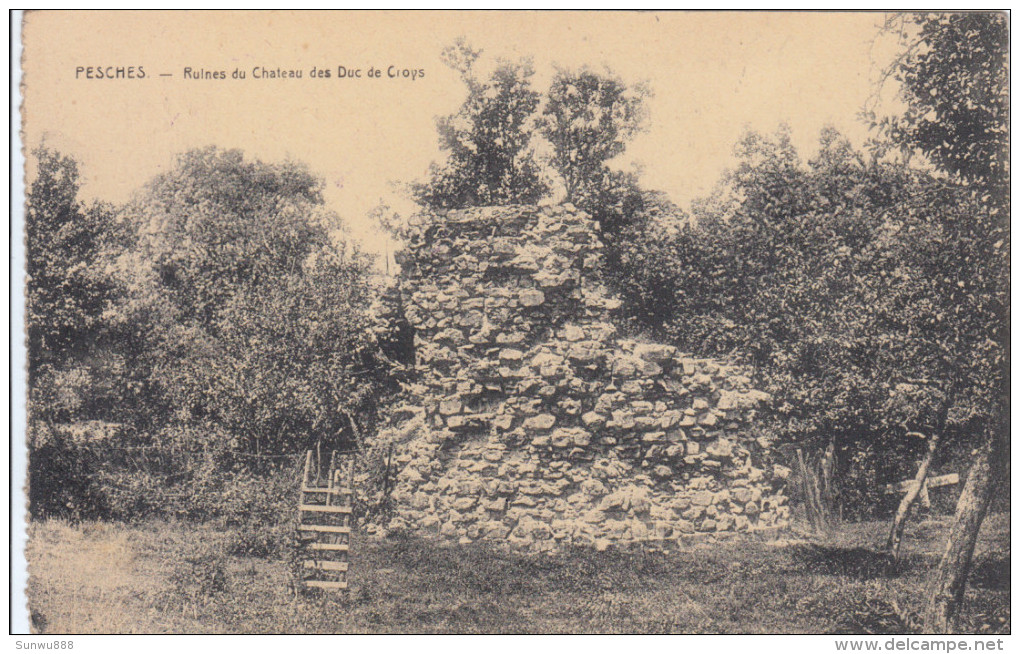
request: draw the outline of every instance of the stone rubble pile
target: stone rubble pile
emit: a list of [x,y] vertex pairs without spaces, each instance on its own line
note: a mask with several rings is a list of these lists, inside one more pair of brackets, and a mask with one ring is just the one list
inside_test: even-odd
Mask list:
[[402,270],[400,286],[406,317],[414,329],[417,380],[409,404],[397,411],[411,420],[377,435],[380,442],[393,442],[398,473],[391,497],[395,510],[386,527],[428,530],[457,540],[496,539],[527,550],[549,551],[567,543],[606,547],[615,542],[683,539],[700,534],[746,532],[784,526],[790,513],[782,490],[782,469],[768,466],[767,442],[750,434],[757,404],[767,396],[751,387],[746,370],[723,362],[689,356],[670,346],[619,338],[608,314],[620,305],[598,282],[600,244],[590,218],[568,205],[471,209],[420,217],[399,260]]

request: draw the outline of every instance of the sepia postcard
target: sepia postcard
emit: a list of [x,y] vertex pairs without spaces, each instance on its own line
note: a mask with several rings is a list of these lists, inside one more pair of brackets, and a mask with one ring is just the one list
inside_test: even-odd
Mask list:
[[91,634],[684,634],[655,646],[696,649],[748,646],[723,635],[740,634],[799,650],[1003,650],[1010,642],[1009,13],[1003,12],[370,11],[31,11],[14,14],[15,178],[12,230],[14,426],[12,433],[11,630],[18,649],[75,649],[75,638]]

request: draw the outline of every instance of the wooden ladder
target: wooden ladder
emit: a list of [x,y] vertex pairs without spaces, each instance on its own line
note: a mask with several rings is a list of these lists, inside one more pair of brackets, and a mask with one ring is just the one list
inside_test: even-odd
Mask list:
[[299,573],[304,587],[333,590],[345,590],[348,586],[350,539],[352,525],[353,475],[353,457],[347,457],[346,474],[340,469],[336,451],[332,453],[324,485],[320,473],[320,462],[316,460],[313,467],[313,451],[309,450],[306,455],[305,466],[301,486],[301,499],[298,512]]

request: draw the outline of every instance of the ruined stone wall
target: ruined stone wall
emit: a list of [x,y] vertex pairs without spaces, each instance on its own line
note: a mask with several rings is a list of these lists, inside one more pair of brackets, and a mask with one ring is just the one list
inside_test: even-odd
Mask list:
[[571,542],[601,546],[621,541],[685,538],[694,534],[743,532],[784,525],[789,515],[780,480],[767,464],[766,442],[751,435],[756,405],[765,395],[752,388],[746,370],[722,362],[693,357],[668,346],[619,338],[608,317],[619,304],[598,282],[600,247],[590,218],[566,205],[475,209],[419,218],[402,259],[401,293],[407,318],[415,330],[417,381],[395,427],[379,435],[380,442],[394,442],[397,481],[391,497],[396,512],[387,527],[431,530],[458,540],[497,539],[530,550],[546,551]]

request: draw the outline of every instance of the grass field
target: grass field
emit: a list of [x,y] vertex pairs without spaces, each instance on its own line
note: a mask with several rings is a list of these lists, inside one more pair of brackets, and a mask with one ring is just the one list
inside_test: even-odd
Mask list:
[[[686,550],[650,551],[638,548],[600,552],[579,549],[553,556],[528,557],[481,545],[450,545],[404,535],[377,541],[354,536],[351,590],[345,595],[300,596],[291,592],[289,566],[280,556],[235,556],[238,532],[185,523],[152,522],[139,524],[38,522],[29,527],[29,606],[36,630],[45,633],[361,633],[365,632],[546,633],[899,633],[915,631],[926,578],[946,537],[947,518],[912,523],[907,530],[902,569],[890,575],[885,558],[875,550],[888,526],[879,522],[849,525],[837,539],[715,543]],[[1010,538],[1008,513],[986,519],[961,620],[961,633],[1002,633],[1010,631]]]

